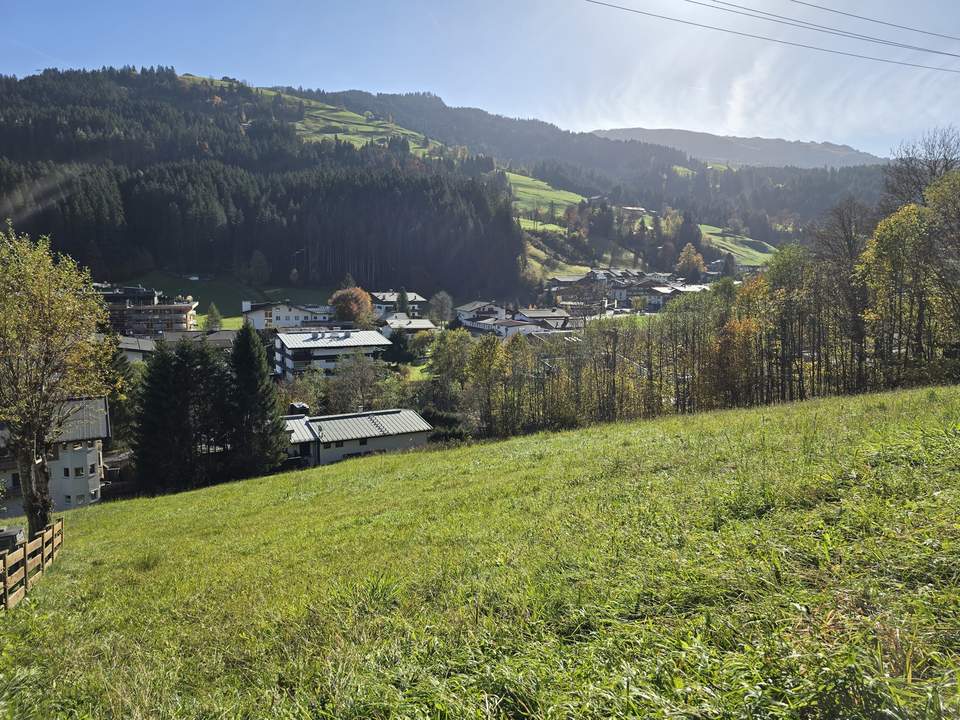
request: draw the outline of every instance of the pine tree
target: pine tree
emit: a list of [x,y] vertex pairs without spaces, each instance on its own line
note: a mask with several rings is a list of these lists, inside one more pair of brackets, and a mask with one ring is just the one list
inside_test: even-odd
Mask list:
[[172,351],[166,343],[158,342],[156,351],[149,359],[140,398],[134,447],[138,479],[142,490],[149,492],[157,492],[177,486],[183,469],[180,465],[182,454],[177,430],[185,420],[181,399],[182,395],[173,391],[175,384],[176,360]]
[[208,331],[219,331],[222,327],[222,317],[215,303],[211,302],[208,309],[204,325],[204,329]]
[[246,322],[239,332],[233,346],[231,357],[231,365],[233,373],[233,385],[231,393],[232,429],[232,458],[235,476],[244,477],[263,475],[278,466],[284,458],[288,442],[275,388],[270,376],[266,353],[262,342],[252,326]]

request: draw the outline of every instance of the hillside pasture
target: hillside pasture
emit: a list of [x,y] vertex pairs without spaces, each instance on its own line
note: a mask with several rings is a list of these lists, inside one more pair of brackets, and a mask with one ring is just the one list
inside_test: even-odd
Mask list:
[[182,494],[117,502],[67,512],[63,555],[20,607],[0,616],[0,707],[8,717],[159,718],[611,718],[948,718],[960,713],[956,676],[960,655],[960,524],[960,389],[938,388],[611,425],[449,449],[369,457],[329,467],[225,484]]
[[512,172],[505,172],[515,197],[515,206],[520,212],[528,213],[538,209],[542,212],[547,212],[552,201],[558,213],[562,213],[568,205],[577,205],[584,200],[583,196],[575,193],[554,188],[544,181],[524,175]]
[[738,264],[753,267],[761,267],[768,263],[776,251],[775,247],[767,243],[729,232],[719,227],[708,225],[700,225],[704,242],[722,251],[732,253]]

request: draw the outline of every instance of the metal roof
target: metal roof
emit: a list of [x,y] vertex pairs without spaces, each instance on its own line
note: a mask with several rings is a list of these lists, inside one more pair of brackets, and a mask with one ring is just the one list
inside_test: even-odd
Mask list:
[[294,416],[285,416],[286,431],[291,434],[290,440],[291,444],[297,444],[305,442],[311,442],[317,440],[318,438],[310,426],[310,418],[304,415],[298,415]]
[[[111,437],[107,399],[103,397],[69,400],[62,404],[61,411],[67,418],[60,434],[52,440],[56,442],[76,442],[86,440],[105,439]],[[5,426],[0,426],[0,447],[5,447],[9,434]]]
[[282,344],[289,349],[313,349],[336,348],[365,347],[386,347],[391,345],[390,341],[377,331],[367,330],[355,330],[329,331],[319,330],[302,333],[280,333],[276,336]]
[[291,433],[291,443],[308,442],[316,440],[323,442],[335,442],[358,439],[380,437],[432,431],[433,427],[416,412],[408,409],[392,409],[350,414],[314,417],[310,418],[300,415],[285,417],[287,431]]
[[455,310],[463,312],[470,312],[487,306],[498,307],[493,301],[473,301],[456,307]]
[[524,308],[518,311],[517,315],[522,315],[529,318],[546,318],[569,317],[569,313],[565,309],[553,307],[555,308]]

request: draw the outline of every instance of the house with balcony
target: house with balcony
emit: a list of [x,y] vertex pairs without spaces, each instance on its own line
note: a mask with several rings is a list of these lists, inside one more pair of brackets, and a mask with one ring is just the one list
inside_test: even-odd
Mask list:
[[95,288],[102,298],[108,309],[111,327],[120,335],[141,336],[152,336],[171,331],[189,331],[197,329],[196,311],[198,304],[191,296],[171,298],[154,289],[148,289],[142,286],[115,286],[107,284],[95,284]]
[[[374,312],[379,319],[395,313],[403,313],[412,318],[420,318],[427,300],[416,292],[390,290],[385,292],[374,292],[370,293],[373,304]],[[401,307],[401,295],[405,292],[406,296],[406,309]]]
[[298,332],[279,332],[275,339],[275,374],[283,379],[291,380],[302,373],[312,369],[319,370],[328,375],[332,375],[337,366],[345,359],[358,352],[370,357],[376,357],[391,345],[390,341],[379,332],[371,330],[315,330]]
[[334,307],[328,305],[310,304],[297,304],[288,300],[272,302],[254,302],[243,300],[241,306],[244,321],[249,323],[257,330],[285,328],[295,328],[305,326],[317,326],[335,323],[342,325],[346,324],[336,320]]
[[[103,463],[103,441],[111,436],[107,399],[102,397],[67,401],[64,409],[67,419],[62,430],[53,443],[47,461],[50,478],[50,491],[55,512],[99,503],[105,473]],[[4,427],[0,424],[0,487],[4,488],[0,502],[0,517],[13,517],[23,515],[23,508],[20,484],[20,468],[6,445],[9,435]]]

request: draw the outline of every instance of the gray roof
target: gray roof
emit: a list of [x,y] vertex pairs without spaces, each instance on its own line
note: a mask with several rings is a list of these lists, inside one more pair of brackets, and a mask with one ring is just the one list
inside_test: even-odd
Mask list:
[[[65,422],[61,433],[57,437],[53,438],[55,442],[76,442],[85,440],[105,439],[111,437],[107,399],[104,397],[69,400],[63,403],[62,408],[63,413],[68,416]],[[0,424],[0,447],[5,447],[8,435],[5,427]]]
[[367,330],[348,330],[338,331],[320,330],[302,333],[278,333],[277,337],[283,345],[289,349],[311,349],[365,347],[387,347],[391,345],[390,341],[377,331]]
[[396,313],[387,316],[382,320],[393,330],[435,330],[437,329],[433,322],[426,318],[410,318],[404,313]]
[[555,308],[524,308],[518,311],[517,313],[529,318],[534,318],[541,319],[563,317],[569,317],[569,313],[565,309],[553,307]]
[[477,301],[473,301],[457,307],[454,310],[465,312],[470,312],[486,306],[497,306],[493,301]]
[[406,409],[392,409],[349,414],[313,417],[298,415],[285,417],[287,431],[291,433],[291,443],[318,441],[323,442],[334,442],[432,431],[433,427],[415,411]]
[[[399,301],[400,291],[390,291],[384,292],[374,292],[370,293],[373,298],[383,303],[395,303]],[[416,292],[408,291],[406,292],[408,302],[426,302],[425,298],[424,298]]]
[[[118,347],[122,350],[147,353],[156,352],[156,342],[154,339],[125,336],[117,336]],[[95,337],[98,341],[102,341],[110,336],[98,332]]]

